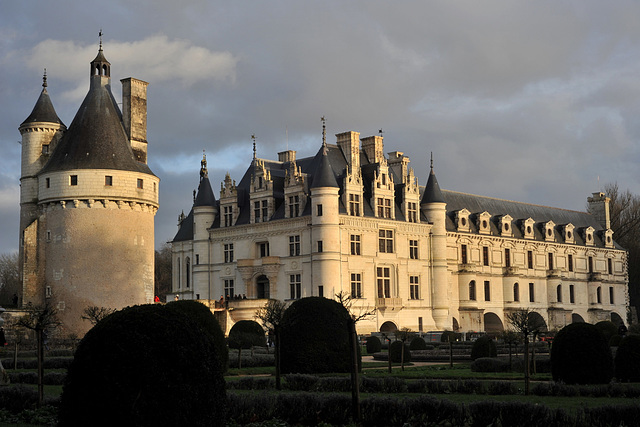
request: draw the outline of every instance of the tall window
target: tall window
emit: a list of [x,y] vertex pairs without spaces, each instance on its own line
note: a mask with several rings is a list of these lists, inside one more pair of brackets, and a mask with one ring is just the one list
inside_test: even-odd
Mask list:
[[415,300],[420,299],[419,284],[419,276],[410,276],[410,299]]
[[223,246],[224,252],[224,257],[225,263],[230,263],[234,261],[234,250],[233,243],[228,243],[230,244],[224,244],[224,248]]
[[224,206],[223,216],[224,218],[224,225],[225,227],[229,227],[233,225],[233,207],[231,206]]
[[269,256],[269,243],[267,242],[261,242],[259,243],[258,244],[258,248],[260,256],[261,257],[265,257]]
[[612,260],[613,259],[609,258],[607,260],[607,268],[608,274],[612,274]]
[[299,274],[291,274],[290,277],[290,298],[293,299],[300,299],[301,297],[301,275]]
[[177,260],[177,272],[178,284],[178,288],[180,289],[182,285],[181,266],[181,260],[179,257]]
[[390,267],[377,267],[377,282],[378,298],[391,298],[391,286]]
[[510,248],[505,248],[504,255],[505,253],[505,267],[510,267],[511,265]]
[[261,221],[264,222],[268,221],[268,202],[267,200],[263,200],[262,202],[261,200],[261,205],[262,217]]
[[361,235],[350,235],[350,251],[351,255],[360,255],[361,253]]
[[574,267],[573,266],[573,256],[572,254],[568,254],[568,270],[571,272],[573,272]]
[[292,256],[299,256],[300,254],[300,235],[295,235],[293,236],[289,236],[289,255]]
[[593,258],[594,257],[590,256],[588,258],[588,271],[589,273],[593,273]]
[[535,294],[534,283],[529,283],[529,301],[531,302],[535,302]]
[[462,264],[466,264],[468,263],[467,246],[468,245],[465,244],[461,245],[461,262]]
[[323,241],[321,240],[320,239],[317,243],[317,252],[323,252]]
[[491,300],[490,293],[490,282],[488,281],[484,281],[484,297],[485,301],[489,301]]
[[[71,175],[70,178],[70,184],[71,186],[75,186],[78,185],[78,176],[76,175]],[[138,181],[140,181],[139,179]],[[139,186],[138,188],[140,188]]]
[[409,240],[409,247],[410,259],[418,259],[419,257],[418,244],[418,240]]
[[513,298],[514,302],[519,302],[519,284],[516,282],[513,287]]
[[602,303],[601,288],[602,287],[598,287],[596,290],[596,295],[597,303],[600,304]]
[[558,285],[556,290],[557,296],[557,302],[560,303],[562,302],[562,285]]
[[50,179],[48,176],[45,180],[45,184],[46,188],[50,188]]
[[483,246],[482,250],[483,256],[483,265],[488,266],[489,264],[489,249],[487,246]]
[[377,205],[378,213],[378,217],[383,218],[391,218],[391,199],[383,198],[379,198],[377,199],[378,203],[378,207]]
[[359,216],[360,214],[360,195],[358,194],[349,194],[349,214],[352,216]]
[[550,252],[548,254],[548,266],[549,270],[553,270],[554,268],[554,261],[553,254],[554,253]]
[[609,302],[610,304],[614,304],[614,289],[613,287],[609,287]]
[[143,189],[144,182],[143,179],[137,179],[137,188],[139,189]]
[[255,201],[254,204],[254,215],[255,223],[259,223],[260,221],[260,203],[259,201]]
[[528,252],[527,250],[527,265],[529,269],[533,269],[533,251],[529,250]]
[[318,204],[317,207],[317,216],[323,216],[323,213],[322,204]]
[[362,278],[361,273],[351,273],[351,297],[354,298],[362,298]]
[[289,217],[293,218],[294,217],[298,217],[299,215],[299,206],[300,204],[299,199],[299,195],[289,196]]
[[570,285],[569,288],[570,303],[575,303],[574,285]]
[[234,279],[225,279],[224,282],[224,288],[225,300],[227,300],[235,295],[234,288]]
[[417,223],[417,203],[413,202],[408,202],[407,206],[408,208],[407,216],[409,222]]
[[383,230],[379,230],[379,252],[384,253],[394,253],[393,234],[393,230],[387,230],[381,229]]
[[195,264],[198,265],[199,265],[199,254],[195,254]]
[[191,264],[189,256],[188,258],[187,256],[185,264],[186,282],[186,288],[190,288],[191,274]]
[[469,284],[469,300],[474,301],[476,300],[476,283],[473,279]]

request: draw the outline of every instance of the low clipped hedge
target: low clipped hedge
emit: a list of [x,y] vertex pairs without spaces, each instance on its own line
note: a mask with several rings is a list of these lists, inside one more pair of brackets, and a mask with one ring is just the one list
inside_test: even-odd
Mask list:
[[371,336],[367,338],[366,343],[366,350],[368,354],[371,354],[379,352],[382,350],[382,344],[380,340],[377,336]]

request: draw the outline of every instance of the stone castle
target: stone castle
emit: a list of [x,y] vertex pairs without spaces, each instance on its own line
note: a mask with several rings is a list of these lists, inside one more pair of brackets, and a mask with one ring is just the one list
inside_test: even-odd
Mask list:
[[122,113],[111,92],[111,64],[105,59],[101,42],[98,54],[90,65],[90,88],[69,128],[59,119],[48,94],[45,74],[42,91],[32,112],[19,128],[22,138],[22,155],[20,185],[20,234],[19,257],[21,277],[20,304],[42,305],[47,301],[58,309],[63,334],[83,335],[92,325],[80,317],[88,306],[118,308],[153,301],[154,283],[154,217],[158,207],[159,180],[147,166],[146,111],[146,82],[132,78],[122,79]]

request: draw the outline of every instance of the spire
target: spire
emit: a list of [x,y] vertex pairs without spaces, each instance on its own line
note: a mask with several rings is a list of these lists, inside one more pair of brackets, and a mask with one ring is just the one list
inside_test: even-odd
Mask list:
[[103,33],[100,29],[99,36],[99,50],[97,55],[91,63],[91,71],[90,76],[92,77],[96,76],[105,77],[110,79],[110,64],[104,55],[103,51],[102,42],[102,37]]
[[251,138],[253,142],[253,162],[255,165],[256,157],[256,138],[254,133],[253,135],[252,133]]
[[203,178],[208,178],[208,174],[206,157],[205,150],[203,150],[203,157],[201,161],[200,180],[202,181]]
[[325,142],[322,148],[316,157],[317,160],[320,155],[319,163],[313,175],[313,180],[310,188],[328,187],[339,188],[333,170],[328,157],[328,150]]
[[326,140],[326,120],[324,116],[322,116],[321,119],[323,125],[322,128],[322,146],[325,153],[326,153],[327,149]]
[[193,193],[194,207],[203,206],[215,206],[216,201],[208,176],[206,157],[204,150],[203,151],[203,157],[201,161],[200,180],[197,191],[195,189]]
[[46,88],[48,86],[47,83],[47,79],[46,68],[44,68],[43,79],[43,85],[42,83],[43,88]]
[[46,69],[45,67],[43,75],[42,91],[30,115],[20,126],[27,124],[27,123],[40,122],[56,123],[64,126],[64,124],[57,115],[47,91],[47,78]]
[[445,201],[436,178],[433,167],[433,153],[431,153],[430,174],[422,197],[421,204],[430,203],[445,203]]

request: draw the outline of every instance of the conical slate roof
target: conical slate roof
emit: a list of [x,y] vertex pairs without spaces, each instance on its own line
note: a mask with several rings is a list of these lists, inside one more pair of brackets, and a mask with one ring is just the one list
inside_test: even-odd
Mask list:
[[[339,188],[332,167],[328,158],[326,145],[323,145],[319,153],[320,158],[319,163],[313,175],[313,181],[310,187],[311,188],[328,187]],[[316,159],[318,159],[318,155],[316,155]]]
[[194,207],[203,206],[215,206],[216,201],[209,179],[207,175],[201,179],[199,184],[198,189],[197,195],[194,202]]
[[45,85],[30,115],[21,125],[29,123],[39,122],[56,123],[64,126],[64,123],[59,119],[51,101]]
[[90,89],[68,130],[60,141],[41,173],[72,169],[110,169],[132,171],[153,174],[146,164],[140,163],[135,159],[122,123],[120,111],[110,90],[110,85],[92,84]]
[[436,178],[433,168],[431,168],[430,174],[422,197],[421,204],[430,203],[445,203],[445,201]]

